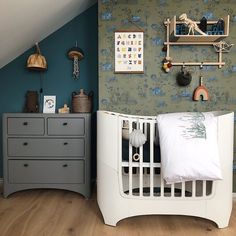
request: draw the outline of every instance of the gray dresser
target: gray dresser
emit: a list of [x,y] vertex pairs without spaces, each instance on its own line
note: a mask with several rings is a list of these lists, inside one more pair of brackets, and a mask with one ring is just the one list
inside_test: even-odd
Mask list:
[[83,194],[87,199],[90,195],[90,123],[91,115],[87,113],[73,114],[53,114],[31,113],[9,113],[3,115],[3,141],[4,175],[4,198],[12,193],[20,190],[38,188],[53,188],[70,190]]

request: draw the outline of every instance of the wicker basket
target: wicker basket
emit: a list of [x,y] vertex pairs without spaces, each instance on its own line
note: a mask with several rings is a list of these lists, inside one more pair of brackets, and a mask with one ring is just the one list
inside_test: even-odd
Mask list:
[[91,91],[89,94],[90,95],[86,95],[83,90],[81,88],[79,93],[75,92],[72,93],[72,112],[75,113],[90,113],[92,109],[92,97],[93,95]]

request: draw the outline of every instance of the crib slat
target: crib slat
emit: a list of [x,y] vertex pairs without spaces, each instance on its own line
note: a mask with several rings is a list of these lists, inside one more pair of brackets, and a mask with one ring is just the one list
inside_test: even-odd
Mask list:
[[173,184],[171,184],[171,197],[174,197],[174,193],[175,185]]
[[202,187],[203,188],[202,192],[202,196],[205,197],[206,195],[206,181],[204,179]]
[[164,181],[162,171],[161,169],[161,173],[160,186],[160,196],[163,197],[164,195]]
[[192,197],[196,197],[196,181],[192,181]]
[[[133,154],[132,151],[132,146],[133,145],[129,144],[129,195],[132,196],[133,189],[132,185],[133,187],[132,179],[133,181],[133,174],[132,159]],[[133,132],[132,131],[132,126],[133,122],[130,121],[129,124],[129,133]]]
[[125,172],[123,167],[122,166],[123,162],[122,161],[123,156],[122,155],[122,147],[123,149],[122,142],[122,130],[124,122],[124,119],[120,118],[119,120],[118,127],[118,135],[119,139],[118,146],[118,151],[119,155],[118,153],[119,163],[119,169],[121,172],[120,176],[119,174],[119,179],[120,183],[124,181],[122,181],[122,176],[124,173]]
[[154,126],[153,122],[150,122],[150,194],[151,198],[153,195],[154,183],[153,185],[154,177],[154,168],[153,164],[154,160],[154,151],[153,147],[154,143]]
[[185,198],[185,182],[182,182],[181,186],[182,184],[181,191],[181,197],[184,198]]
[[[143,196],[143,146],[140,147],[140,151],[139,155],[140,153],[139,168],[139,195],[142,196]],[[140,121],[139,124],[139,128],[142,132],[143,130],[143,122]]]
[[147,138],[148,133],[147,130],[148,129],[147,126],[147,122],[143,123],[144,125],[144,133]]

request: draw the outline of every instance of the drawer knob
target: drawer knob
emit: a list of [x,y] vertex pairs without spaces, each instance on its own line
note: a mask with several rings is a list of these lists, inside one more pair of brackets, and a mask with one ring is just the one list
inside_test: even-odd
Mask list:
[[28,145],[28,142],[24,142],[23,145],[26,146]]
[[63,167],[68,167],[68,164],[63,164]]
[[64,142],[63,145],[68,145],[68,142]]
[[28,122],[23,122],[23,125],[26,126],[28,125]]
[[25,164],[22,166],[27,167],[28,167],[28,164]]
[[63,126],[67,126],[68,124],[69,123],[65,122],[64,121]]

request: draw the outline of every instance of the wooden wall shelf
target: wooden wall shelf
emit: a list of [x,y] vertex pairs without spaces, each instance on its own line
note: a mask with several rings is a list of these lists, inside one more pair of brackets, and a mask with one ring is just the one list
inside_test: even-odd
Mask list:
[[[178,35],[176,31],[176,26],[184,23],[182,22],[184,21],[177,21],[175,16],[171,19],[169,23],[170,31],[170,41],[177,42],[216,42],[220,41],[225,38],[228,37],[229,33],[229,15],[227,16],[222,18],[224,22],[224,30],[223,34],[213,35]],[[212,25],[217,23],[217,21],[207,21],[207,25]],[[200,24],[199,20],[195,22],[198,24]]]
[[[183,59],[183,61],[182,62],[178,62],[172,61],[172,65],[201,65],[199,66],[206,65],[216,65],[220,68],[225,64],[222,60],[223,45],[224,43],[225,42],[221,41],[229,35],[229,15],[223,18],[222,18],[224,22],[224,30],[223,34],[211,35],[183,35],[177,34],[176,30],[176,26],[179,24],[185,24],[181,21],[177,21],[175,15],[171,20],[167,19],[164,23],[167,28],[166,33],[166,42],[164,42],[164,46],[165,44],[167,48],[166,58],[170,58],[170,46],[192,45],[210,45],[214,46],[215,44],[219,44],[220,49],[217,51],[218,55],[218,61],[212,62],[189,62]],[[207,21],[207,25],[217,24],[217,21]],[[197,25],[201,22],[196,21]]]

